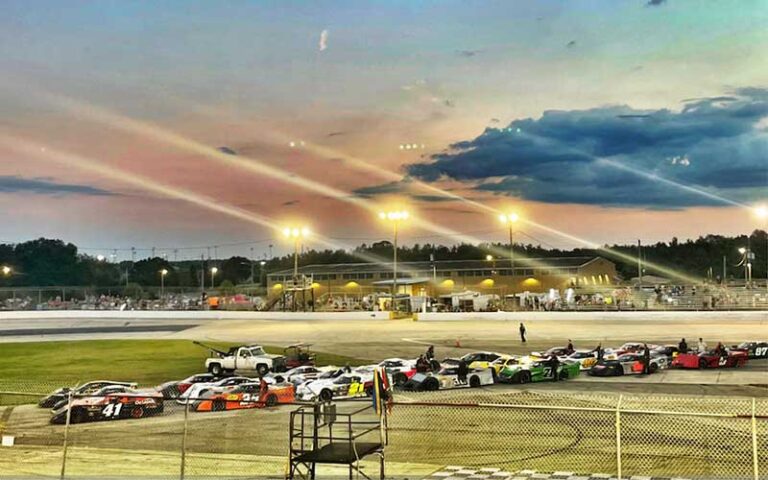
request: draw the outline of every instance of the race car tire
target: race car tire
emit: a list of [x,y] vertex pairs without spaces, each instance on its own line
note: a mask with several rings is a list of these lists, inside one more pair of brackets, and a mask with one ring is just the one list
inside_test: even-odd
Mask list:
[[364,387],[364,392],[366,396],[370,397],[373,396],[374,389],[375,388],[371,385]]
[[470,377],[469,382],[470,389],[471,388],[478,388],[482,385],[481,384],[479,377],[475,375],[475,376]]
[[209,367],[209,372],[216,377],[217,377],[221,376],[224,372],[224,371],[221,364],[217,363],[212,363]]
[[321,401],[327,402],[331,401],[333,397],[333,392],[328,389],[324,389],[320,392],[319,397]]
[[260,364],[256,366],[256,371],[259,376],[263,376],[267,374],[269,371],[269,367],[265,364]]
[[[87,414],[82,410],[78,408],[71,411],[70,414],[70,423],[74,424],[75,423],[81,423],[85,422],[87,418]],[[66,421],[66,417],[64,417],[64,424]]]
[[491,370],[493,383],[499,383],[499,379],[497,371],[493,368]]
[[652,374],[657,372],[658,370],[658,365],[654,363],[651,363],[649,366],[649,372]]
[[274,407],[278,402],[277,396],[273,394],[269,394],[271,395],[268,395],[265,401],[265,405],[268,407]]
[[212,411],[224,411],[226,408],[224,401],[220,400],[216,400],[212,403],[211,410]]
[[398,387],[402,387],[408,380],[407,376],[403,373],[402,372],[398,372],[394,374],[392,378],[394,385]]
[[526,371],[522,371],[519,376],[518,379],[519,383],[522,384],[530,383],[531,381],[531,376],[530,372]]
[[565,370],[561,370],[561,371],[559,374],[559,379],[562,380],[567,380],[569,379],[569,375],[567,371]]
[[708,364],[706,360],[707,359],[701,358],[698,363],[700,369],[704,369],[707,368]]
[[136,407],[132,408],[130,414],[131,418],[136,419],[142,418],[144,415],[144,408],[140,406],[134,406]]
[[438,380],[433,377],[429,377],[422,382],[422,390],[425,391],[434,391],[439,390],[439,384]]

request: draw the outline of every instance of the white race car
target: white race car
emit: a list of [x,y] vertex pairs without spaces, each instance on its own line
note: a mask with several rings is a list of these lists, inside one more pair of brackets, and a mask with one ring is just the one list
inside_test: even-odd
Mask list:
[[314,380],[320,378],[332,378],[341,374],[343,370],[339,367],[333,366],[319,367],[307,365],[297,367],[286,372],[282,376],[289,382],[295,385],[299,385],[309,380]]
[[579,363],[580,367],[580,370],[588,370],[592,368],[597,362],[597,355],[595,351],[589,350],[578,350],[563,359],[562,358],[558,359],[562,362],[563,361],[571,361]]
[[446,366],[433,376],[439,383],[439,388],[441,389],[470,387],[475,388],[485,385],[490,385],[494,384],[493,371],[491,368],[482,368],[470,369],[465,379],[459,379],[458,372],[458,367],[454,366]]
[[230,390],[244,383],[249,383],[258,381],[258,379],[254,379],[247,377],[227,377],[214,382],[196,383],[191,386],[182,394],[177,398],[177,403],[181,404],[185,404],[188,402],[192,402],[202,397],[206,393],[212,391],[220,392]]
[[329,401],[333,399],[349,398],[367,395],[369,395],[373,386],[373,378],[372,374],[354,372],[352,373],[345,373],[335,378],[320,379],[312,381],[308,381],[298,386],[296,390],[296,398],[301,401],[313,401],[317,399],[324,401]]

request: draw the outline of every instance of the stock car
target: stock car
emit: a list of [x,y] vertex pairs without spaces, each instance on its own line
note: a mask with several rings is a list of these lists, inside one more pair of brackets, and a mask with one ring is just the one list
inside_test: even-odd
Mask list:
[[412,360],[405,360],[398,358],[390,358],[380,362],[377,366],[384,368],[387,373],[391,376],[393,384],[397,386],[403,386],[413,375],[417,373],[416,366],[416,362]]
[[568,361],[578,363],[580,367],[580,370],[588,370],[597,363],[597,357],[595,352],[591,350],[579,350],[572,353],[565,358],[565,361],[568,362]]
[[[500,372],[499,381],[503,383],[518,383],[522,384],[531,382],[552,381],[556,378],[553,376],[552,367],[545,361],[534,361],[528,364],[513,365],[505,368]],[[580,373],[580,363],[568,361],[559,363],[557,373],[559,380],[567,380],[577,377]]]
[[231,390],[241,384],[255,382],[256,379],[245,377],[228,377],[210,382],[195,383],[188,388],[181,394],[177,398],[177,403],[183,404],[201,397],[204,394],[209,391],[216,391],[221,392]]
[[[587,371],[590,376],[609,376],[638,375],[643,373],[643,355],[636,353],[628,353],[619,356],[616,360],[605,359],[598,362]],[[667,368],[666,358],[662,357],[655,357],[651,356],[649,362],[649,372],[654,373],[663,368]]]
[[557,346],[559,347],[553,347],[549,349],[542,353],[540,352],[532,352],[530,356],[536,361],[549,358],[553,356],[557,356],[561,360],[565,359],[569,354],[568,347]]
[[354,372],[343,374],[335,378],[327,379],[320,379],[303,383],[296,388],[296,397],[302,401],[313,401],[318,398],[325,402],[335,399],[349,398],[370,395],[373,388],[373,378],[372,374]]
[[105,380],[98,380],[89,382],[72,389],[68,387],[62,387],[53,392],[39,401],[38,406],[42,408],[53,408],[63,401],[67,401],[70,391],[73,396],[93,394],[105,387],[111,385],[128,387],[129,388],[136,388],[138,384],[127,382],[121,382]]
[[680,353],[678,346],[674,345],[661,345],[651,349],[651,356],[656,357],[663,357],[667,359],[667,363],[671,364],[675,357]]
[[70,423],[77,423],[132,418],[136,419],[161,413],[164,408],[162,393],[152,390],[136,390],[127,386],[111,385],[105,387],[90,395],[73,398],[71,402],[66,402],[52,410],[51,424],[64,424],[67,420],[67,411],[70,411]]
[[510,355],[503,355],[491,363],[490,367],[493,371],[494,375],[498,376],[502,369],[506,368],[505,367],[517,365],[525,363],[530,363],[531,361],[530,357],[525,357]]
[[458,359],[454,358],[445,358],[442,363],[448,366],[457,366],[460,360],[464,361],[470,369],[481,368],[488,368],[492,362],[503,356],[502,354],[491,352],[472,352],[463,356]]
[[227,392],[216,392],[210,391],[204,394],[202,398],[191,403],[192,410],[198,412],[219,411],[256,408],[271,407],[279,404],[292,403],[295,399],[295,389],[293,384],[287,382],[269,385],[267,394],[264,399],[260,399],[260,382],[242,384]]
[[714,351],[709,351],[701,353],[690,353],[680,354],[676,356],[672,363],[673,367],[689,369],[721,368],[742,367],[747,364],[748,356],[747,352],[739,350],[726,351],[726,355],[721,355]]
[[751,341],[749,342],[744,342],[731,348],[732,351],[742,351],[747,353],[749,359],[763,359],[768,358],[768,341]]
[[314,380],[320,378],[325,378],[334,377],[339,375],[344,372],[340,367],[332,366],[322,367],[318,367],[311,365],[307,365],[294,368],[284,373],[283,375],[287,381],[295,385],[298,385],[309,380]]
[[466,380],[460,380],[458,376],[458,366],[449,365],[444,367],[436,373],[417,373],[403,385],[403,389],[409,391],[433,391],[441,389],[460,388],[477,388],[484,385],[490,385],[494,384],[494,376],[491,368],[483,368],[469,369]]
[[175,399],[188,390],[193,384],[204,383],[211,383],[219,380],[213,374],[207,373],[203,373],[190,376],[182,380],[166,382],[156,387],[157,391],[161,392],[166,399]]

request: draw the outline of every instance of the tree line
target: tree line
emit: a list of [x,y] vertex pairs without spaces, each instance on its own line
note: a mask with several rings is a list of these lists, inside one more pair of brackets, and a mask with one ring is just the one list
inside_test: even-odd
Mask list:
[[[0,244],[0,266],[10,267],[7,274],[0,273],[0,286],[87,286],[102,287],[135,284],[146,286],[160,286],[162,270],[168,270],[162,280],[167,287],[200,287],[202,281],[208,286],[226,284],[262,284],[268,272],[292,269],[294,256],[286,255],[266,260],[265,265],[242,256],[233,256],[229,258],[171,262],[164,258],[156,257],[132,261],[111,262],[79,252],[75,245],[61,240],[42,238],[15,244]],[[743,278],[743,267],[738,265],[743,256],[737,250],[749,246],[756,257],[752,261],[752,275],[754,279],[765,278],[768,249],[768,233],[756,229],[751,235],[734,236],[708,235],[681,242],[677,238],[644,246],[639,250],[646,265],[644,274],[665,276],[664,271],[657,271],[652,264],[665,266],[695,277],[722,277],[724,257],[727,278]],[[620,276],[626,280],[637,275],[638,245],[611,245],[605,247],[622,255],[616,255],[605,249],[578,248],[574,249],[559,249],[530,244],[515,244],[516,255],[534,258],[589,256],[602,256],[615,262]],[[398,247],[398,257],[400,261],[480,260],[490,253],[509,250],[509,244],[490,243],[486,244],[462,244],[450,246],[429,244],[419,244]],[[388,261],[392,258],[392,242],[380,241],[369,245],[364,243],[353,250],[307,250],[299,255],[299,265],[362,262],[360,255],[379,257]],[[216,276],[211,276],[211,269],[214,265],[217,269]]]

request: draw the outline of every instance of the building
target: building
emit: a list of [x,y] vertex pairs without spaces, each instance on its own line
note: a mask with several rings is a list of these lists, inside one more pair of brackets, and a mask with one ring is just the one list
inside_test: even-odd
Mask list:
[[[510,259],[441,261],[431,262],[398,262],[398,273],[397,288],[399,294],[439,296],[457,292],[472,291],[503,296],[525,292],[542,293],[554,289],[560,290],[570,287],[587,287],[611,285],[617,281],[615,263],[601,257],[557,257],[559,258],[516,259],[513,276]],[[304,284],[312,286],[313,297],[318,299],[327,294],[360,297],[374,293],[391,293],[393,286],[393,269],[391,264],[363,263],[347,263],[343,264],[319,264],[300,267],[299,272]],[[280,296],[293,285],[293,270],[285,270],[267,274],[269,297]]]

